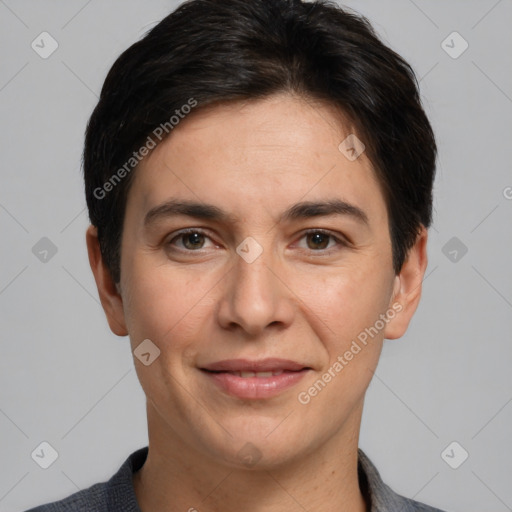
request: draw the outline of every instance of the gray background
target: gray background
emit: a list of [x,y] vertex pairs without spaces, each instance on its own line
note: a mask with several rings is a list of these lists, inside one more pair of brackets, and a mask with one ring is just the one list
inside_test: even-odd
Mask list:
[[[109,331],[87,261],[84,234],[87,223],[80,164],[84,127],[97,99],[104,77],[117,56],[178,4],[170,1],[56,1],[0,0],[0,43],[1,177],[0,200],[1,246],[0,285],[1,330],[0,385],[0,511],[14,512],[65,496],[111,476],[132,451],[147,444],[144,395],[137,380],[127,338],[118,338]],[[344,3],[369,17],[381,37],[412,64],[421,82],[423,101],[438,138],[440,153],[435,190],[435,221],[429,238],[429,262],[422,301],[405,338],[386,342],[381,362],[368,392],[360,443],[379,469],[385,481],[400,493],[453,512],[512,511],[512,341],[512,273],[510,267],[512,244],[512,146],[511,1],[364,0]],[[58,450],[58,460],[45,471],[35,463],[30,454],[44,440]],[[30,46],[43,30],[49,32],[60,46],[49,58],[43,59]],[[458,469],[450,468],[440,453],[455,440],[470,454]],[[454,60],[440,44],[455,30],[470,44],[467,50]],[[58,248],[43,261],[32,249],[45,236]],[[461,453],[458,447],[450,458],[456,462]],[[460,49],[461,40],[447,43]],[[461,243],[469,250],[462,257]]]

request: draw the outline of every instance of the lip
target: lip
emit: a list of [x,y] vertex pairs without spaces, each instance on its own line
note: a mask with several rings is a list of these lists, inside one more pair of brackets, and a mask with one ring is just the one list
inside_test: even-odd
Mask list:
[[235,359],[223,360],[201,367],[204,370],[225,372],[232,371],[252,371],[256,372],[285,370],[290,371],[299,371],[305,368],[309,368],[308,366],[288,359],[274,358],[266,358],[259,360]]
[[[200,368],[203,374],[223,391],[232,396],[245,399],[263,399],[275,396],[297,384],[309,372],[311,368],[291,360],[271,358],[255,361],[251,361],[244,359],[235,359],[220,361]],[[277,375],[266,376],[260,377],[256,376],[242,377],[233,372],[243,372],[277,372]]]

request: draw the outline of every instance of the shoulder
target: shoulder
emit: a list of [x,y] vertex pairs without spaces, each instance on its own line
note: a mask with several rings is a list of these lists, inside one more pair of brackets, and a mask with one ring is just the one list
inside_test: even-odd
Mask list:
[[139,512],[132,479],[134,473],[142,466],[146,459],[148,451],[147,446],[132,453],[113,476],[108,481],[95,484],[68,496],[61,500],[40,505],[25,512]]
[[360,484],[365,490],[367,497],[371,504],[371,512],[394,512],[399,510],[401,512],[446,512],[441,510],[402,496],[396,493],[382,481],[380,474],[374,465],[361,449],[359,449],[358,460],[358,464]]
[[25,512],[82,512],[94,510],[99,512],[108,511],[105,507],[108,494],[107,482],[95,484],[88,488],[77,492],[61,500],[41,505],[31,509]]
[[400,503],[401,509],[405,512],[446,512],[442,510],[437,508],[435,508],[430,506],[399,495],[394,494],[397,498],[397,503]]

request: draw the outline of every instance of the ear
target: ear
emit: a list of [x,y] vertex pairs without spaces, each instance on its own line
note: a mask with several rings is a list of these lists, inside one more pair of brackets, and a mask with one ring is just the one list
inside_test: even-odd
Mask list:
[[106,315],[110,328],[115,335],[124,336],[128,335],[128,331],[125,323],[122,298],[116,285],[111,276],[109,271],[102,258],[96,227],[90,225],[86,231],[86,241],[90,265],[95,279],[101,303]]
[[423,281],[428,262],[427,251],[427,246],[428,232],[423,225],[414,245],[409,251],[406,259],[399,274],[395,276],[394,281],[393,294],[389,305],[390,309],[396,310],[396,314],[387,324],[384,333],[385,339],[397,339],[404,335],[420,301]]

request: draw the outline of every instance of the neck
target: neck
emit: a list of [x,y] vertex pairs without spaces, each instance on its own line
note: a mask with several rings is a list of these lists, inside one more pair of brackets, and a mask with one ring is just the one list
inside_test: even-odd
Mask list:
[[321,510],[325,512],[363,512],[370,510],[359,488],[357,468],[357,454],[360,413],[354,425],[347,425],[345,429],[306,456],[264,468],[258,464],[250,468],[231,467],[194,450],[176,435],[148,403],[149,451],[144,465],[133,477],[136,497],[142,512],[157,510],[164,512],[238,512],[242,509],[246,512],[281,512],[291,510]]

